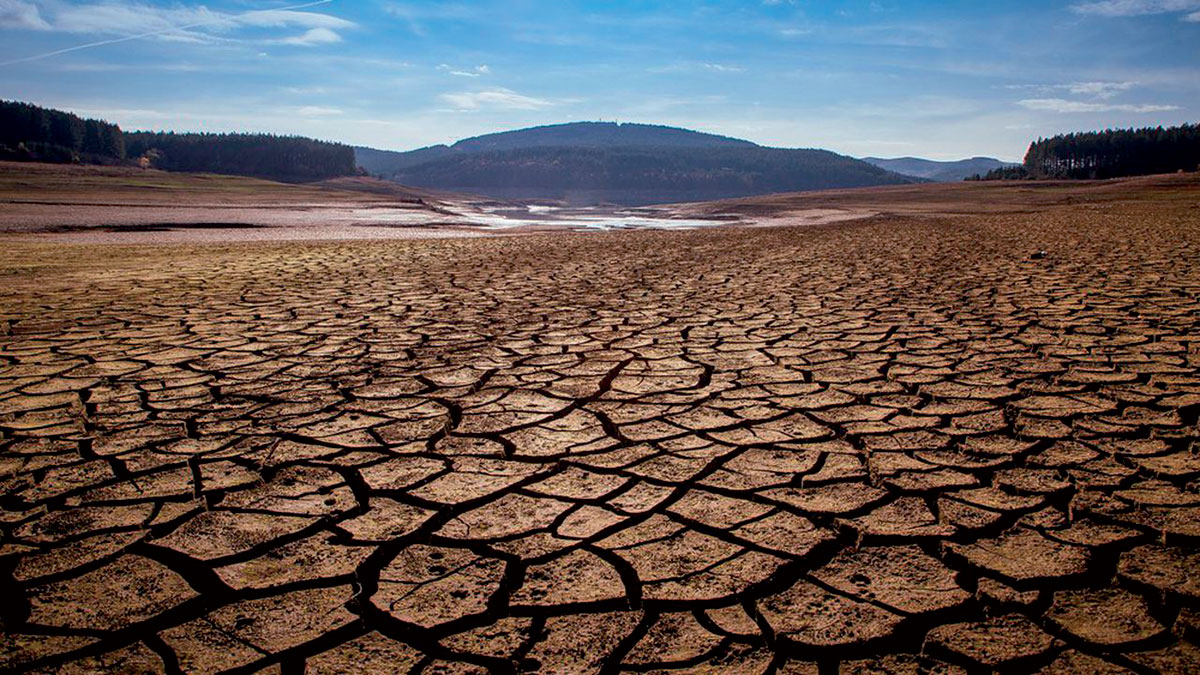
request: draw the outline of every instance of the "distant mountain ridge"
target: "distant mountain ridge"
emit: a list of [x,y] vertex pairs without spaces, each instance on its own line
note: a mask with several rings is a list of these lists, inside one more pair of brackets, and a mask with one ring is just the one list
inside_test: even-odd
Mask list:
[[937,182],[948,182],[959,181],[977,174],[982,176],[993,169],[1015,165],[994,158],[986,157],[976,157],[955,161],[938,161],[912,157],[889,158],[863,157],[862,161],[899,174],[921,178]]
[[745,140],[666,126],[596,122],[581,122],[531,128],[467,138],[452,145],[438,145],[407,152],[356,148],[357,162],[371,174],[408,185],[479,194],[504,199],[555,199],[573,204],[612,203],[626,205],[707,200],[791,191],[884,185],[920,182],[853,158],[823,150],[767,148]]

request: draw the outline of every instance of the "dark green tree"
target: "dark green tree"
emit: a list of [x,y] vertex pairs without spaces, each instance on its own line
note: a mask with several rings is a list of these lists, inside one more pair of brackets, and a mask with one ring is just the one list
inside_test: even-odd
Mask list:
[[153,158],[152,165],[165,170],[206,172],[254,176],[291,181],[319,180],[337,176],[355,175],[357,169],[354,150],[348,146],[299,137],[261,134],[123,133],[118,125],[19,102],[0,101],[0,158],[28,161],[118,163],[126,159]]
[[73,115],[60,114],[54,116],[51,121],[51,131],[50,142],[76,152],[82,149],[85,125],[83,120]]
[[1187,124],[1168,128],[1160,126],[1135,129],[1110,129],[1102,131],[1074,133],[1039,139],[1030,146],[1025,158],[1024,167],[1031,176],[1041,178],[1106,178],[1197,170],[1200,166],[1200,124]]
[[122,131],[115,125],[97,120],[86,120],[69,113],[17,102],[0,101],[0,158],[57,162],[69,162],[82,160],[109,162],[119,161],[124,157]]
[[277,180],[301,182],[356,174],[354,150],[349,146],[299,137],[262,134],[231,134],[152,132],[133,132],[125,134],[127,156],[134,158],[156,154],[152,166],[170,171],[206,172],[261,177]]

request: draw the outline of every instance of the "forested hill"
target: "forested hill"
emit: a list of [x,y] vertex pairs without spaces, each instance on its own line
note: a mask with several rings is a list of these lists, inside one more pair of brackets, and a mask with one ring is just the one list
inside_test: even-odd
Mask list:
[[357,162],[372,174],[407,185],[475,193],[504,199],[553,199],[575,204],[610,203],[633,205],[679,201],[698,201],[776,192],[909,183],[920,180],[899,175],[855,159],[826,151],[766,148],[744,140],[664,126],[604,123],[575,123],[478,136],[447,146],[435,146],[405,153],[356,148]]
[[756,147],[749,141],[669,126],[627,123],[591,122],[576,122],[488,134],[459,141],[450,147],[456,150],[471,152],[563,146],[602,148],[641,146],[676,147]]
[[406,152],[385,151],[362,147],[355,147],[359,165],[372,174],[385,176],[410,167],[456,155],[545,147],[609,148],[622,147],[655,147],[678,148],[719,147],[758,147],[752,142],[713,134],[666,126],[629,123],[595,122],[575,122],[494,133],[463,139],[451,145],[437,145]]
[[393,179],[403,184],[479,194],[508,199],[552,199],[578,205],[609,203],[626,205],[709,200],[792,191],[902,184],[919,181],[871,166],[864,162],[823,150],[797,150],[751,147],[666,148],[653,146],[601,148],[543,147],[454,155],[394,173]]
[[356,169],[354,149],[349,146],[301,137],[260,134],[223,134],[134,132],[125,134],[127,152],[131,157],[146,157],[152,166],[170,171],[206,172],[257,177],[290,182],[312,181],[355,174]]
[[249,176],[294,182],[319,180],[354,174],[356,169],[354,150],[349,146],[300,137],[259,134],[222,134],[123,132],[117,125],[25,103],[0,101],[0,159],[65,163],[137,164],[172,171],[207,172]]

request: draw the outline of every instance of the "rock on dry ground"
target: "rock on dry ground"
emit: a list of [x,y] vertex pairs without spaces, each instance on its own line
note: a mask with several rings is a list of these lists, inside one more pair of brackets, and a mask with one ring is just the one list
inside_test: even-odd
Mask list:
[[0,668],[7,671],[244,672],[712,672],[1194,672],[1198,662],[1200,543],[1200,213],[1195,202],[1147,194],[1135,200],[959,218],[898,217],[829,227],[427,241],[142,247],[9,244],[0,271]]

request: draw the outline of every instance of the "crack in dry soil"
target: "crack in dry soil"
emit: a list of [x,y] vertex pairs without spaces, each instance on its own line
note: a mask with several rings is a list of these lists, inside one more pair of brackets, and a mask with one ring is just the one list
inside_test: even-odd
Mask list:
[[1200,231],[1195,210],[1147,202],[1098,213],[1067,210],[950,220],[896,218],[849,226],[412,242],[85,248],[10,246],[0,292],[0,621],[0,668],[14,672],[83,669],[197,671],[634,672],[728,669],[738,672],[888,672],[1007,670],[1185,672],[1197,664],[1200,437]]

